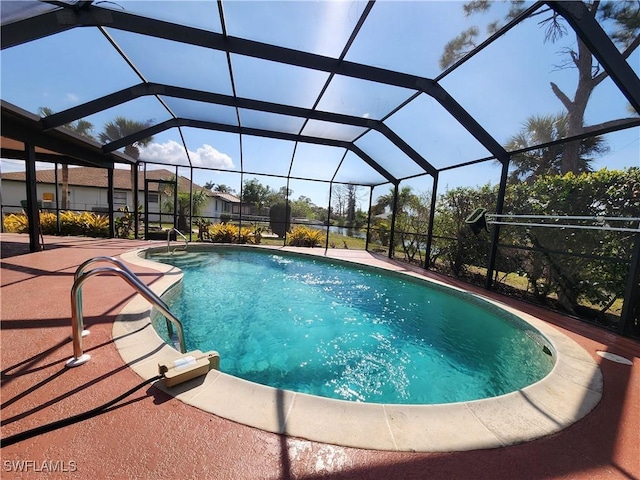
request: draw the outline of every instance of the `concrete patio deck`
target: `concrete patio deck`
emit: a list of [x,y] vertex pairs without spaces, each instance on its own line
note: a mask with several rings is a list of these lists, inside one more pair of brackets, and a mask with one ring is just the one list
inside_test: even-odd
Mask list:
[[[211,478],[215,479],[368,478],[538,479],[542,478],[617,479],[640,478],[640,343],[530,305],[490,294],[501,301],[545,320],[586,349],[599,365],[605,378],[602,401],[583,419],[556,434],[530,442],[503,448],[449,453],[419,453],[366,450],[336,446],[270,433],[226,420],[183,403],[152,386],[146,386],[110,410],[91,419],[2,448],[2,478]],[[2,234],[1,322],[1,432],[2,438],[99,406],[140,383],[142,379],[123,362],[115,347],[111,329],[118,314],[135,295],[129,286],[117,278],[107,277],[89,281],[84,288],[85,322],[92,332],[85,340],[85,349],[95,358],[78,369],[65,369],[64,362],[71,357],[69,294],[75,269],[86,259],[100,255],[117,255],[146,245],[150,242],[66,237],[45,237],[47,248],[44,252],[21,254],[29,244],[26,235]],[[139,265],[130,266],[148,285],[158,281],[160,273]],[[595,352],[604,350],[633,360],[631,367],[604,359]],[[370,254],[335,250],[336,254],[358,256],[364,262]],[[51,465],[58,467],[57,473],[44,471]],[[451,280],[429,273],[428,275],[453,284]]]

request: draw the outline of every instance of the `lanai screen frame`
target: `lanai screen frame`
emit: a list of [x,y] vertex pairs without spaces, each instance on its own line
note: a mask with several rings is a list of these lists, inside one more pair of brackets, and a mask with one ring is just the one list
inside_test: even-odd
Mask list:
[[[427,235],[427,259],[431,243],[439,174],[444,171],[489,161],[499,161],[502,167],[495,213],[502,214],[511,155],[639,126],[640,119],[633,119],[546,144],[508,152],[441,86],[440,81],[471,58],[542,7],[546,6],[565,19],[588,48],[635,110],[640,113],[640,81],[614,44],[582,2],[545,1],[533,4],[458,61],[432,79],[347,61],[345,57],[375,2],[368,1],[340,56],[333,58],[230,36],[226,32],[223,2],[217,2],[222,28],[221,34],[96,6],[90,0],[68,5],[60,2],[49,2],[60,8],[2,25],[2,49],[79,27],[98,27],[137,74],[141,83],[38,120],[6,103],[2,103],[2,135],[25,142],[25,152],[2,152],[4,158],[23,158],[27,166],[27,200],[30,225],[37,223],[35,191],[35,163],[39,158],[33,146],[48,146],[67,155],[60,158],[60,162],[99,165],[112,171],[114,162],[135,165],[145,161],[128,158],[116,150],[171,128],[191,127],[235,133],[241,142],[244,135],[250,135],[338,147],[354,153],[385,179],[387,183],[367,184],[370,188],[391,183],[396,201],[400,182],[410,177],[396,177],[354,143],[373,129],[381,134],[421,168],[433,180],[431,213]],[[171,40],[225,52],[234,94],[225,95],[148,82],[104,29],[109,28]],[[60,128],[65,124],[136,98],[160,95],[234,107],[239,123],[234,125],[178,117],[165,105],[172,118],[114,142],[78,148],[79,140]],[[383,122],[417,96],[424,94],[433,98],[489,152],[490,156],[437,169]],[[236,96],[230,57],[232,53],[329,73],[329,78],[311,109]],[[379,120],[316,110],[325,89],[335,74],[415,90],[413,95]],[[304,124],[298,134],[246,127],[240,123],[240,108],[303,118],[305,123],[314,120],[364,128],[364,132],[351,141],[303,135]],[[500,230],[497,224],[493,229],[485,287],[490,288],[495,265]],[[625,296],[625,307],[637,292],[638,265],[632,266]],[[394,200],[391,225],[392,246],[397,206]],[[134,184],[134,209],[138,206],[138,190]],[[634,259],[639,257],[640,239],[636,240]],[[630,312],[624,311],[621,321],[622,329]],[[109,209],[113,219],[113,203],[111,199]],[[181,132],[184,150],[189,151]],[[30,236],[35,237],[37,232],[30,228]],[[187,155],[191,173],[194,167]],[[32,250],[37,243],[31,238]]]

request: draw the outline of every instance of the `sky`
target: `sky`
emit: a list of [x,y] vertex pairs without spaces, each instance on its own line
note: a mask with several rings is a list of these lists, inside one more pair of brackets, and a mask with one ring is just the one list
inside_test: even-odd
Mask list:
[[[35,114],[41,106],[60,111],[147,80],[228,95],[233,93],[225,53],[105,28],[106,35],[94,28],[76,28],[67,32],[1,51],[1,98]],[[519,25],[441,80],[440,84],[502,145],[518,132],[529,116],[560,113],[562,106],[550,89],[552,81],[571,97],[576,84],[576,70],[559,68],[564,48],[575,46],[575,36],[569,35],[556,44],[544,43],[538,16]],[[239,135],[192,128],[171,129],[154,135],[152,143],[140,150],[142,159],[169,165],[188,165],[182,139],[186,143],[196,183],[222,183],[240,190],[240,171],[302,177],[377,185],[385,180],[356,155],[343,149],[242,135],[242,152]],[[488,13],[466,18],[458,1],[377,1],[344,59],[433,79],[441,73],[438,61],[446,42],[471,25],[480,25],[480,39],[486,38],[486,24],[504,14],[507,2],[495,2]],[[366,3],[362,1],[228,1],[223,3],[225,22],[229,35],[335,57],[339,56]],[[423,93],[384,122],[437,169],[485,157],[490,154],[431,97]],[[329,74],[233,54],[231,54],[237,96],[312,108]],[[411,90],[336,75],[317,104],[317,109],[379,120],[413,94]],[[161,103],[157,97],[142,97],[86,118],[99,134],[103,125],[118,116],[155,123],[171,119],[167,106],[176,116],[236,125],[236,109],[164,96]],[[102,5],[221,33],[216,2],[119,2]],[[240,109],[241,125],[316,136],[333,136],[350,141],[365,131],[361,128],[315,121],[303,125],[303,119]],[[422,170],[382,134],[371,130],[354,144],[377,161],[394,176],[405,177],[420,174]],[[594,169],[640,166],[640,128],[606,135],[610,152],[593,163]],[[625,99],[608,78],[594,91],[586,113],[587,125],[630,116]],[[499,183],[500,168],[493,160],[473,166],[442,172],[438,190]],[[291,180],[294,199],[303,194],[325,207],[329,192],[327,183]],[[421,192],[431,189],[431,177],[425,176],[401,183]],[[245,174],[243,179],[255,178],[277,190],[286,184],[285,179]],[[109,43],[108,35],[138,68],[136,73]],[[21,162],[1,160],[2,172],[21,168]],[[637,74],[640,70],[640,48],[628,61]],[[388,193],[388,185],[375,189],[376,195]],[[197,166],[229,171],[198,170]],[[189,168],[181,168],[179,173],[189,176]]]

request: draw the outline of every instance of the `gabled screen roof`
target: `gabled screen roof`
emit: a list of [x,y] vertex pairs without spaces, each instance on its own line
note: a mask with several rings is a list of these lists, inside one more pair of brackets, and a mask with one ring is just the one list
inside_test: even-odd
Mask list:
[[[2,110],[16,107],[44,117],[36,126],[45,134],[86,119],[93,125],[93,135],[106,155],[137,143],[140,156],[132,161],[282,176],[306,180],[341,181],[363,185],[393,184],[422,175],[438,176],[439,170],[488,161],[508,162],[512,138],[531,116],[563,112],[563,92],[574,92],[577,83],[575,69],[559,63],[558,53],[574,47],[578,37],[592,50],[594,67],[607,74],[585,115],[584,134],[606,133],[639,126],[638,31],[624,49],[611,22],[590,20],[579,15],[583,4],[556,2],[489,2],[487,10],[466,12],[462,2],[308,1],[168,1],[74,2],[2,1]],[[544,21],[555,14],[566,34],[552,42],[547,39]],[[126,120],[118,138],[104,136],[107,125]],[[462,49],[446,57],[456,45]]]

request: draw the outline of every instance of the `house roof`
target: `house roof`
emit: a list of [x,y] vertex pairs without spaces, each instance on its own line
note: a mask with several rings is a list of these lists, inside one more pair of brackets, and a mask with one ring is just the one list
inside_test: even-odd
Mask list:
[[[75,168],[71,167],[68,169],[69,175],[68,184],[71,186],[83,186],[90,187],[107,188],[108,183],[107,178],[107,170],[101,168],[83,167]],[[131,174],[129,169],[114,169],[114,189],[130,190],[131,186]],[[174,172],[164,169],[159,169],[155,170],[147,170],[146,175],[147,180],[172,180],[175,176]],[[36,182],[43,184],[55,184],[55,169],[48,169],[36,171]],[[25,172],[7,172],[0,175],[1,180],[25,181]],[[179,187],[179,191],[189,191],[190,185],[189,179],[179,176],[178,179]],[[138,183],[140,192],[144,190],[144,172],[138,172]],[[154,192],[159,190],[159,184],[150,183],[149,189]],[[194,183],[194,189],[202,189],[202,187]],[[58,177],[58,182],[61,182],[61,175],[59,172]]]
[[208,195],[215,198],[219,198],[224,201],[231,203],[240,203],[240,198],[232,194],[228,193],[213,191]]

